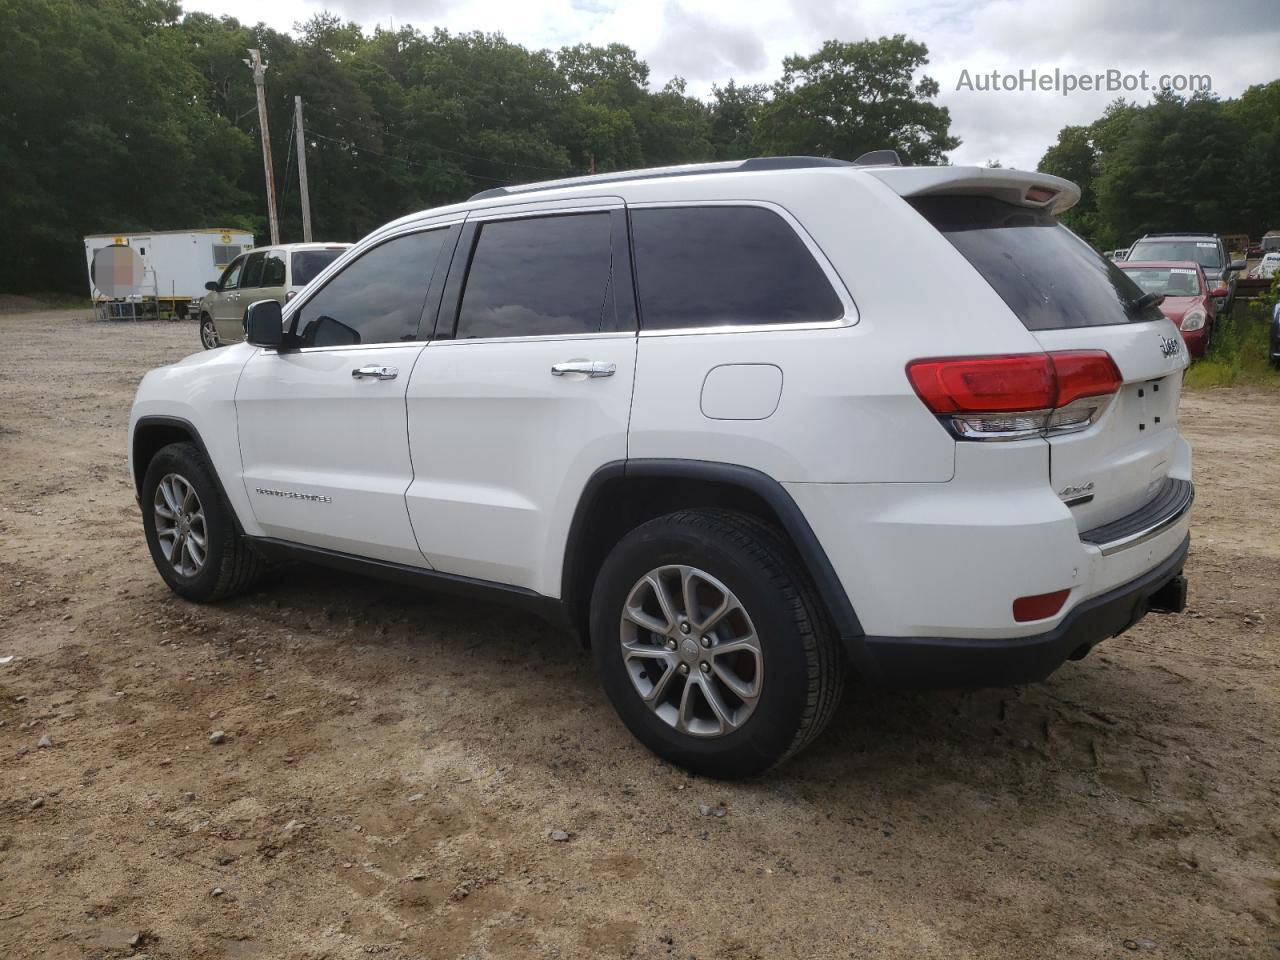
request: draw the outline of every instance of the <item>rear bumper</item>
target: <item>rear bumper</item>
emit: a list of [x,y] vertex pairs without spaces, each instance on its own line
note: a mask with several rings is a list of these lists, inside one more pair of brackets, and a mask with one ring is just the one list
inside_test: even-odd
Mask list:
[[1173,553],[1148,573],[1079,604],[1053,629],[1027,637],[989,639],[920,637],[866,637],[851,639],[850,658],[868,673],[870,679],[892,685],[946,687],[1001,686],[1044,680],[1066,660],[1083,658],[1097,643],[1126,631],[1151,609],[1180,610],[1185,602],[1185,582],[1181,576],[1190,541],[1188,535]]

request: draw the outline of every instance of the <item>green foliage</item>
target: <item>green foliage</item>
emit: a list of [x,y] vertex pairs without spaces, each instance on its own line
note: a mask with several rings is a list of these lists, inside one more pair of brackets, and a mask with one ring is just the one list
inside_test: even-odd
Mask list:
[[1102,249],[1125,246],[1147,232],[1198,231],[1259,236],[1267,230],[1280,228],[1280,192],[1274,188],[1280,164],[1280,84],[1280,80],[1249,88],[1240,98],[1228,101],[1200,93],[1187,99],[1162,91],[1146,107],[1117,100],[1093,125],[1064,127],[1039,164],[1039,169],[1074,181],[1083,189],[1080,203],[1063,218],[1073,229]]
[[0,213],[9,231],[8,255],[0,264],[0,291],[84,289],[83,234],[219,226],[246,228],[266,238],[265,194],[255,89],[244,59],[253,46],[267,59],[267,106],[283,239],[301,239],[293,97],[303,97],[315,236],[352,241],[389,219],[497,185],[642,166],[778,153],[822,154],[845,157],[891,145],[915,161],[938,160],[955,145],[946,110],[932,103],[938,87],[930,78],[913,79],[928,60],[925,47],[899,36],[851,44],[828,43],[813,57],[790,57],[778,85],[717,85],[707,103],[690,95],[679,77],[655,90],[648,66],[623,43],[531,51],[497,34],[375,29],[371,35],[330,12],[315,16],[288,34],[200,12],[183,13],[176,0],[0,0],[0,166],[5,178]]
[[1194,363],[1186,375],[1185,386],[1191,390],[1219,386],[1246,385],[1280,388],[1280,377],[1271,366],[1269,355],[1270,328],[1274,306],[1280,299],[1280,276],[1273,283],[1267,295],[1246,302],[1237,300],[1233,314],[1218,318],[1214,331],[1212,344],[1206,357]]
[[901,35],[857,42],[828,41],[814,56],[790,56],[783,61],[784,75],[773,88],[773,97],[760,108],[759,138],[770,152],[781,154],[815,153],[849,159],[874,149],[893,148],[913,164],[942,162],[945,153],[961,143],[949,134],[949,110],[930,102],[940,92],[936,80],[915,74],[929,61],[927,47]]

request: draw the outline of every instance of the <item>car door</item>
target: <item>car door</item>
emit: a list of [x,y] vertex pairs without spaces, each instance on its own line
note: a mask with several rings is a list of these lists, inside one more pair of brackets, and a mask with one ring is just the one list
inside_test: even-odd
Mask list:
[[435,222],[379,239],[317,289],[308,289],[287,316],[289,343],[281,350],[261,349],[247,362],[237,388],[235,404],[245,488],[256,519],[268,537],[340,553],[421,567],[427,564],[416,543],[405,506],[405,492],[413,476],[406,431],[405,387],[424,344],[421,320],[439,260],[451,252],[459,228]]
[[262,299],[274,299],[283,305],[286,301],[287,279],[286,262],[287,252],[279,249],[266,251],[259,288],[254,296],[246,303]]
[[248,306],[257,299],[261,281],[266,251],[256,251],[246,255],[243,267],[238,278],[237,288],[226,295],[222,300],[219,315],[214,317],[220,339],[224,342],[239,342],[245,338],[244,319]]
[[204,303],[204,308],[213,320],[220,340],[224,342],[234,342],[243,338],[243,331],[233,332],[229,324],[227,318],[234,309],[239,297],[239,281],[248,255],[241,255],[233,260],[227,267],[218,282],[218,290],[211,293]]
[[420,546],[435,570],[519,587],[559,597],[562,552],[573,512],[588,478],[602,464],[625,459],[636,346],[636,317],[624,207],[619,199],[600,199],[563,208],[545,204],[472,213],[462,232],[444,291],[435,337],[423,351],[409,385],[407,403],[414,478],[406,498]]

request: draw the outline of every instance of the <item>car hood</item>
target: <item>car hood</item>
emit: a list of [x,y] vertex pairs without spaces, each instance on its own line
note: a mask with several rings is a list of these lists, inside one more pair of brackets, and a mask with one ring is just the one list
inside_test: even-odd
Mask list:
[[1194,307],[1204,306],[1204,298],[1200,296],[1193,297],[1166,297],[1159,307],[1162,312],[1171,322],[1178,323],[1187,312]]

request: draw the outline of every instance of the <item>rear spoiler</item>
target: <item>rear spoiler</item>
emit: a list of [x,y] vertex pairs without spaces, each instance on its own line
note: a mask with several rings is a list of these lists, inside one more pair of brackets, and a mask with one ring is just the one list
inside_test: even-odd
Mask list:
[[1045,210],[1054,214],[1060,214],[1074,206],[1080,198],[1080,188],[1070,181],[1051,175],[999,168],[930,166],[910,167],[879,167],[867,170],[868,174],[879,179],[904,198],[931,195],[964,195],[993,197],[1009,203]]

